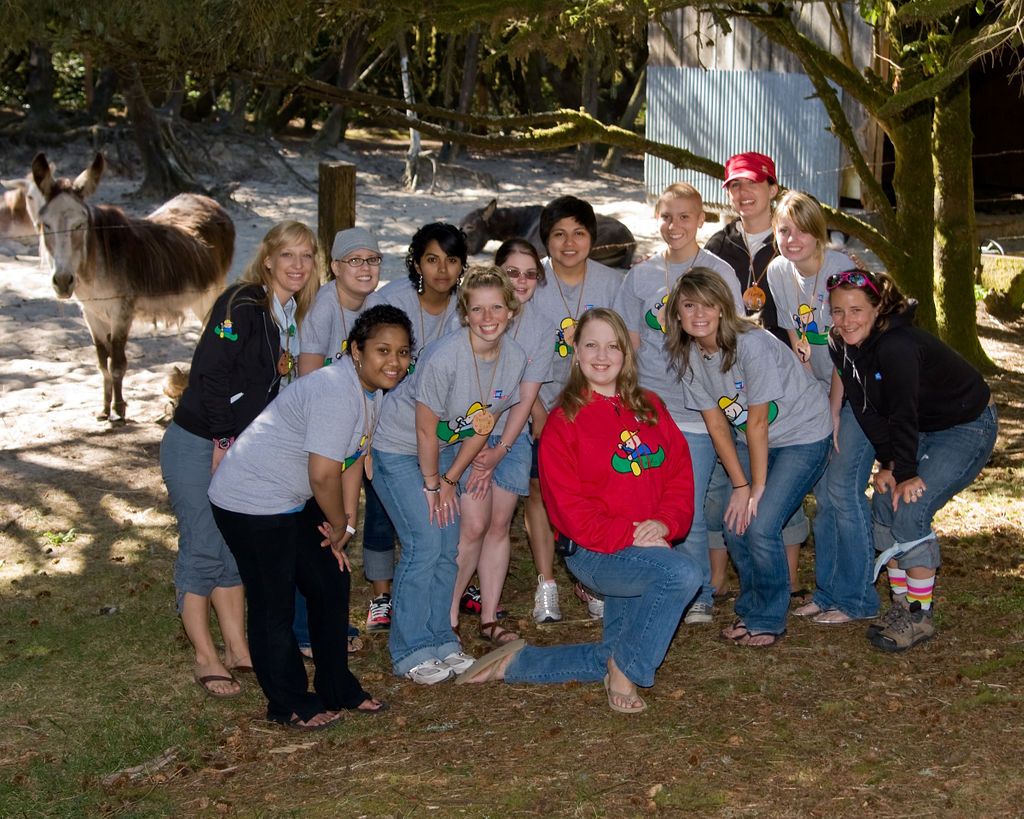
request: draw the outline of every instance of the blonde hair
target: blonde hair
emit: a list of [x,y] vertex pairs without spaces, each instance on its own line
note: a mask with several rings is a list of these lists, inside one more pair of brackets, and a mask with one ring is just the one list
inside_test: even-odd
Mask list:
[[[618,313],[608,308],[598,307],[584,312],[575,327],[574,345],[578,345],[589,325],[595,321],[603,321],[611,327],[623,356],[623,364],[616,381],[616,391],[623,405],[643,423],[653,425],[658,421],[655,407],[639,387],[636,357],[625,323]],[[567,383],[559,398],[559,405],[566,419],[571,422],[580,410],[590,402],[592,393],[574,352],[573,363]]]
[[732,294],[722,276],[708,268],[696,267],[679,278],[672,290],[665,308],[666,322],[666,334],[665,347],[669,354],[671,365],[681,379],[688,368],[691,345],[695,343],[692,337],[683,329],[679,314],[679,303],[684,300],[690,300],[721,311],[716,336],[716,344],[722,352],[721,372],[726,372],[735,364],[738,336],[758,327],[754,321],[737,314]]
[[703,209],[703,202],[702,197],[698,190],[693,186],[687,183],[680,182],[676,182],[667,186],[661,194],[655,204],[655,215],[659,216],[664,202],[675,199],[696,199],[699,209]]
[[515,294],[511,281],[505,272],[499,267],[495,265],[473,265],[463,277],[457,293],[456,307],[460,322],[464,326],[468,324],[469,298],[469,293],[473,290],[491,287],[498,289],[502,292],[502,300],[513,319],[518,313],[521,306]]
[[776,228],[780,219],[787,218],[802,232],[812,235],[816,240],[819,254],[823,254],[828,244],[827,225],[824,213],[817,199],[811,195],[800,191],[787,191],[782,197],[778,203],[773,214],[772,221],[773,229]]
[[312,305],[323,279],[323,264],[318,248],[317,236],[309,227],[300,222],[288,220],[276,224],[265,234],[252,258],[241,276],[240,281],[262,285],[267,291],[266,309],[273,315],[270,302],[272,282],[271,272],[265,263],[269,258],[286,246],[307,242],[311,245],[314,258],[314,269],[309,278],[300,291],[293,296],[296,306],[296,325],[301,325],[302,321]]

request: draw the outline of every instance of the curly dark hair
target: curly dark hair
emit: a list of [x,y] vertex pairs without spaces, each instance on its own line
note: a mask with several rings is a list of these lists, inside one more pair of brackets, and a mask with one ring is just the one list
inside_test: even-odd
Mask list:
[[379,327],[388,325],[400,327],[408,333],[410,349],[415,349],[415,340],[411,322],[406,313],[401,309],[389,304],[381,304],[370,308],[361,313],[354,323],[348,337],[346,352],[350,355],[354,347],[363,350],[366,342],[375,335]]

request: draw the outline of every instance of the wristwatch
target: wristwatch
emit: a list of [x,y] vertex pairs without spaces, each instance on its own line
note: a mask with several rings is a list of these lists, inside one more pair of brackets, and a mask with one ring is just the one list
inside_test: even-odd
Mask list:
[[226,450],[230,448],[236,438],[233,436],[231,437],[226,437],[214,438],[213,441],[216,447],[221,450]]

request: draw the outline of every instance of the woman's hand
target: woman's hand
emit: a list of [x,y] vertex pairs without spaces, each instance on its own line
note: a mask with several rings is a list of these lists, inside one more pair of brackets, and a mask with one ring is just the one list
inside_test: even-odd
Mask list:
[[507,452],[504,448],[498,446],[494,447],[487,447],[481,451],[471,463],[471,471],[466,486],[467,492],[476,500],[481,500],[485,498],[490,490],[494,469]]
[[925,482],[918,476],[901,482],[896,485],[893,495],[893,510],[896,511],[899,501],[906,503],[916,503],[922,498],[927,488]]
[[214,445],[213,450],[211,468],[211,475],[215,472],[225,455],[227,450]]
[[[873,486],[875,491],[881,494],[885,494],[891,491],[895,494],[896,484],[892,470],[885,468],[877,470],[873,477]],[[895,496],[894,498],[894,510],[895,508]]]
[[427,493],[428,513],[428,523],[436,524],[439,528],[443,528],[455,522],[459,512],[456,486],[453,486],[442,480],[440,486],[440,493]]
[[669,532],[668,526],[659,520],[649,519],[636,523],[633,535],[633,545],[643,547],[669,547],[666,537]]
[[729,503],[725,510],[725,525],[737,534],[742,534],[751,523],[751,518],[757,514],[758,502],[765,490],[764,485],[756,492],[748,485],[733,489],[729,499]]
[[350,563],[345,548],[353,535],[347,524],[345,528],[335,529],[329,522],[325,521],[318,527],[318,531],[326,538],[321,542],[321,547],[330,547],[338,562],[341,571],[351,571]]

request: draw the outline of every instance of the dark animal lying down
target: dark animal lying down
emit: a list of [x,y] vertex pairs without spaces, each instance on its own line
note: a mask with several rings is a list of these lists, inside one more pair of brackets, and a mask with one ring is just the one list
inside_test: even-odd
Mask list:
[[[542,258],[547,255],[539,235],[539,223],[542,206],[497,207],[497,200],[493,199],[485,208],[473,210],[462,219],[460,226],[467,238],[468,250],[471,255],[481,252],[487,241],[493,239],[501,241],[518,237],[526,238],[537,249]],[[612,217],[597,215],[597,238],[591,250],[590,257],[608,266],[625,269],[629,267],[636,245],[635,239],[627,226]]]

